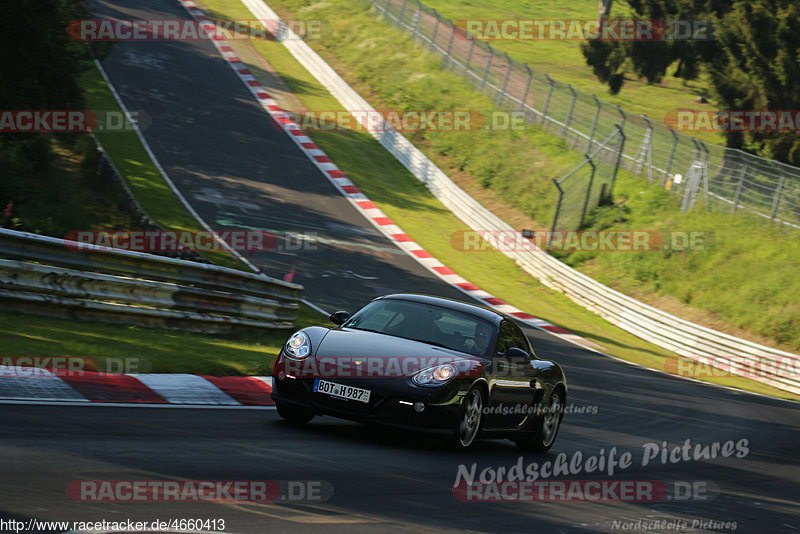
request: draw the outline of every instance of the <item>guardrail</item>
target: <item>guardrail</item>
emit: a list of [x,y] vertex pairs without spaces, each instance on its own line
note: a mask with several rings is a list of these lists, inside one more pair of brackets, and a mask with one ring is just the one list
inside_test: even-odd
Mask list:
[[235,326],[281,329],[291,328],[296,316],[302,286],[270,278],[265,275],[239,271],[224,267],[143,253],[116,249],[0,228],[0,259],[0,279],[0,306],[25,312],[110,322],[120,322],[211,333],[228,331]]
[[[750,342],[686,321],[644,304],[605,286],[561,262],[539,249],[466,193],[407,139],[385,121],[382,125],[366,129],[449,209],[472,229],[490,237],[488,241],[548,287],[564,293],[577,303],[597,313],[619,327],[639,337],[690,359],[711,364],[728,366],[732,374],[746,377],[800,395],[800,356]],[[309,46],[281,22],[281,40],[293,56],[348,110],[375,111],[372,107],[356,92]],[[259,20],[281,21],[279,17],[260,0],[241,0]],[[518,247],[509,247],[508,243],[492,242],[491,236],[515,234]],[[353,116],[357,120],[367,114],[357,113]]]

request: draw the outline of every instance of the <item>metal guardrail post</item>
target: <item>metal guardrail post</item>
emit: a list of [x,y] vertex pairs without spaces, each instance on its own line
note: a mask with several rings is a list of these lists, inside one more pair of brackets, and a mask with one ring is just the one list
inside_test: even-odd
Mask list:
[[561,133],[562,136],[566,136],[568,132],[574,110],[574,106],[577,98],[577,94],[574,88],[570,84],[566,85],[572,94],[572,98],[566,120]]

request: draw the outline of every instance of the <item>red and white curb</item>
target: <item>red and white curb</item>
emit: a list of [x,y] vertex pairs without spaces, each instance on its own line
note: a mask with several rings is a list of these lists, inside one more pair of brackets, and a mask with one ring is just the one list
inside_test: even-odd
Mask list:
[[0,366],[0,401],[5,400],[40,402],[97,403],[126,403],[225,406],[274,406],[270,395],[272,391],[272,378],[259,376],[241,377],[217,377],[189,374],[116,374],[79,371],[54,370],[32,367]]
[[215,25],[192,0],[178,0],[212,39],[213,44],[272,119],[283,128],[299,147],[330,181],[377,229],[431,272],[444,281],[487,306],[513,316],[534,327],[593,351],[599,350],[597,345],[556,325],[535,317],[497,298],[466,280],[439,261],[412,239],[396,224],[369,200],[293,120],[291,115],[282,109],[260,84],[226,41],[215,30]]

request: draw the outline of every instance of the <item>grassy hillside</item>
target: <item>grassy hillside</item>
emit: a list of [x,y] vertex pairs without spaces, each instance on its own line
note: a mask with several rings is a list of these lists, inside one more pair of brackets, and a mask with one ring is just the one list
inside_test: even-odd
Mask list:
[[[622,221],[616,222],[616,209],[591,224],[600,228],[704,233],[709,237],[704,249],[675,254],[669,251],[610,253],[576,253],[563,259],[624,291],[702,323],[759,341],[793,350],[800,349],[800,310],[791,297],[800,293],[800,269],[794,260],[800,246],[796,233],[743,214],[733,217],[721,213],[705,214],[701,208],[681,216],[677,199],[658,186],[648,186],[647,181],[622,172],[617,182],[615,201],[626,200]],[[270,5],[283,16],[300,20],[323,20],[332,30],[325,39],[308,41],[377,109],[439,110],[443,109],[492,110],[492,103],[458,76],[440,69],[440,60],[413,42],[407,34],[374,16],[367,2],[288,0],[271,0]],[[417,132],[408,136],[446,172],[468,189],[488,188],[502,202],[491,209],[505,219],[520,211],[535,228],[549,228],[557,196],[551,182],[582,159],[582,154],[569,150],[561,139],[529,124],[523,131]],[[283,59],[284,50],[275,43],[254,44],[285,78],[307,109],[326,110],[335,105],[302,76],[299,67]],[[393,181],[382,186],[394,164],[385,158],[358,185],[372,195],[419,197],[422,186],[416,181],[402,189]],[[351,159],[364,159],[351,140],[344,141],[346,132],[321,133],[315,136],[319,144],[333,146],[339,166]],[[247,10],[236,0],[210,0],[205,3],[218,10],[219,17],[246,16]],[[483,261],[477,257],[466,263]]]
[[[418,181],[367,133],[357,131],[311,132],[310,136],[367,195],[419,243],[459,274],[509,303],[590,339],[614,355],[662,370],[674,355],[612,326],[604,320],[573,303],[563,295],[550,291],[497,251],[470,252],[453,245],[451,237],[467,228],[454,216]],[[325,19],[335,27],[348,29],[335,36],[347,44],[333,50],[326,48],[328,41],[311,43],[349,82],[378,109],[390,109],[398,102],[410,109],[438,109],[430,101],[456,109],[480,109],[463,105],[461,98],[472,98],[476,105],[489,106],[485,99],[461,83],[461,79],[438,70],[438,61],[410,42],[395,43],[405,36],[391,27],[380,26],[377,33],[375,18],[364,9],[341,2],[327,2],[308,13],[310,19],[318,16],[316,9],[325,9]],[[424,135],[413,135],[415,142],[463,187],[479,196],[488,194],[492,197],[484,201],[493,208],[508,210],[516,225],[536,224],[521,211],[512,207],[491,189],[484,189],[477,178],[466,171],[474,164],[489,165],[496,161],[496,168],[531,168],[531,181],[554,161],[571,166],[576,155],[567,152],[561,140],[533,129],[522,132],[501,132],[506,138],[474,133],[448,138],[447,132],[432,141]],[[281,44],[273,41],[230,41],[236,52],[267,90],[287,110],[337,110],[341,107],[314,78],[298,64]],[[212,18],[245,19],[249,13],[239,0],[204,0],[203,6]],[[723,378],[715,382],[780,396],[788,395],[744,379]],[[444,154],[433,146],[435,142],[453,142],[453,153]],[[545,196],[547,186],[543,184],[540,199],[552,206],[553,199]],[[452,162],[457,157],[466,163],[461,170]],[[285,3],[277,8],[286,16]],[[384,93],[383,78],[390,87]],[[385,95],[392,96],[391,106]],[[505,170],[494,176],[505,176]]]

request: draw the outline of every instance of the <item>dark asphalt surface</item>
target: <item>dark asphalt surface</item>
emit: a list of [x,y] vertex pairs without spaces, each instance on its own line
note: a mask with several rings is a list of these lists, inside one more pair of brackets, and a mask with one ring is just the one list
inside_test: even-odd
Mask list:
[[[568,404],[584,413],[567,413],[554,449],[548,455],[521,454],[508,441],[485,441],[467,453],[453,453],[432,437],[372,428],[323,417],[300,429],[282,424],[275,411],[3,405],[0,410],[0,519],[78,521],[202,518],[225,519],[227,532],[464,532],[700,532],[667,528],[626,529],[613,521],[668,520],[736,522],[734,528],[707,528],[714,532],[800,532],[800,460],[800,412],[797,405],[676,379],[594,354],[537,331],[528,330],[538,354],[561,363],[570,384]],[[367,224],[280,131],[272,128],[257,104],[209,43],[120,43],[103,64],[130,110],[145,110],[154,120],[144,135],[172,179],[209,222],[225,219],[260,228],[309,231],[390,251],[392,246]],[[707,483],[714,498],[706,501],[614,502],[539,502],[463,503],[451,491],[460,465],[477,464],[477,470],[513,465],[521,455],[524,465],[554,459],[558,453],[608,456],[613,447],[632,454],[632,465],[609,476],[581,473],[559,479],[651,480]],[[322,249],[313,253],[256,255],[253,261],[280,277],[294,265],[309,300],[329,308],[355,307],[377,294],[401,289],[458,296],[399,251],[378,255],[361,245],[347,249]],[[155,480],[322,480],[333,487],[334,496],[325,502],[227,503],[105,503],[73,501],[65,492],[75,480]],[[747,455],[738,457],[642,464],[646,443],[680,445],[687,439],[702,445],[747,439]],[[158,0],[141,9],[136,2],[98,3],[104,16],[186,18],[183,9],[172,1]]]
[[[335,189],[287,135],[275,125],[209,41],[139,42],[119,42],[102,65],[130,110],[143,110],[153,122],[144,132],[149,145],[173,182],[204,220],[214,229],[265,229],[279,237],[277,251],[252,253],[248,258],[273,277],[281,278],[295,268],[294,282],[304,285],[304,298],[325,309],[356,309],[376,296],[401,291],[436,293],[459,298],[464,294],[445,285],[386,239]],[[128,1],[96,2],[98,16],[122,19],[141,18],[185,19],[189,16],[176,0],[149,2],[146,9],[140,8],[140,2]],[[286,232],[311,236],[304,244],[314,250],[293,250],[300,242],[297,237],[285,240]]]

